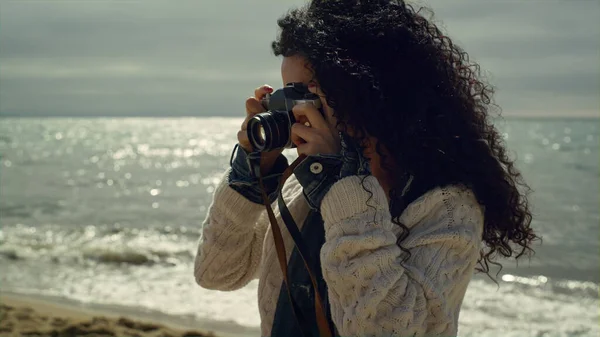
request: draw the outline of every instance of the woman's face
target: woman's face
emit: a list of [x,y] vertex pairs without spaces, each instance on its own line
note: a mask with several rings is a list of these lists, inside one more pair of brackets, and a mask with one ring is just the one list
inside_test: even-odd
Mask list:
[[[313,74],[307,61],[302,56],[293,56],[289,57],[284,57],[281,66],[281,70],[283,85],[293,82],[301,82],[307,85],[311,82],[318,84],[313,78]],[[363,155],[370,159],[371,172],[378,180],[388,193],[390,179],[388,179],[389,174],[381,168],[380,156],[375,150],[376,139],[372,137],[368,137],[366,147]],[[333,114],[333,110],[328,106],[324,98],[321,100],[324,107],[325,117],[333,132],[337,132],[336,129],[337,120]],[[351,126],[348,126],[348,133],[351,134]]]

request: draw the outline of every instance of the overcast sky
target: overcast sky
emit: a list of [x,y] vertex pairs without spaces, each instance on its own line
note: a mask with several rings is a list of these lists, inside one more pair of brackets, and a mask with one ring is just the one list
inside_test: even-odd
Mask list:
[[[279,73],[280,60],[272,55],[270,45],[276,34],[276,19],[293,6],[303,4],[304,0],[284,1],[265,0],[125,1],[44,1],[0,0],[0,115],[135,116],[239,116],[244,114],[244,101],[256,86],[266,83],[276,86],[282,85]],[[496,100],[506,115],[565,116],[598,115],[600,104],[600,2],[595,0],[462,0],[432,0],[419,2],[429,5],[448,34],[480,64],[497,90]]]

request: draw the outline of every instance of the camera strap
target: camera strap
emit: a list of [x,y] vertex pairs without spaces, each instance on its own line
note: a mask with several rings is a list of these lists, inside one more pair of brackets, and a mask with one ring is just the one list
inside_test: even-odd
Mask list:
[[[331,337],[333,331],[329,325],[324,305],[319,293],[316,279],[310,268],[308,251],[302,239],[300,231],[284,201],[281,191],[286,180],[290,177],[294,169],[307,157],[301,154],[283,173],[278,188],[278,206],[283,220],[296,246],[313,285],[316,317],[320,337]],[[263,201],[271,224],[271,228],[273,236],[278,259],[289,299],[292,306],[292,311],[300,328],[304,330],[305,324],[303,324],[302,313],[293,299],[290,288],[290,283],[288,278],[287,257],[282,235],[265,189],[260,171],[260,159],[251,161],[255,175],[258,177]]]

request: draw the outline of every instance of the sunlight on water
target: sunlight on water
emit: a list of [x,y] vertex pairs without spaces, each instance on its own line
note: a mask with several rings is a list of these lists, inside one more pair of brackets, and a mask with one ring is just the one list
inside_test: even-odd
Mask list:
[[[206,119],[4,119],[0,124],[0,181],[0,206],[2,226],[0,230],[0,260],[3,270],[0,281],[5,289],[56,295],[89,302],[140,306],[176,314],[231,321],[257,327],[256,281],[239,291],[226,293],[204,290],[196,285],[192,275],[192,266],[203,221],[214,191],[228,165],[240,119]],[[535,192],[531,198],[535,215],[532,227],[544,237],[543,245],[535,247],[537,254],[531,261],[523,260],[519,265],[505,261],[499,288],[485,277],[475,277],[468,290],[461,315],[461,336],[598,336],[598,296],[600,277],[598,241],[598,124],[585,121],[509,121],[500,130],[516,155],[518,166]],[[294,149],[283,152],[290,159],[294,159]]]
[[529,285],[538,286],[547,283],[548,279],[544,276],[538,276],[538,277],[534,279],[532,278],[520,277],[508,274],[506,274],[502,276],[502,281],[507,282],[516,282]]

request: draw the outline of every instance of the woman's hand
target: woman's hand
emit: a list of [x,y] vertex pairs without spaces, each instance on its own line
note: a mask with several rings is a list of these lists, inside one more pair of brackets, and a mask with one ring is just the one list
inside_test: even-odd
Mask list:
[[291,140],[297,147],[298,155],[335,154],[340,152],[341,146],[339,134],[336,128],[336,121],[332,110],[327,104],[325,97],[315,85],[310,84],[308,88],[312,92],[320,96],[325,117],[312,103],[296,105],[292,110],[297,122],[291,127]]
[[[260,101],[265,97],[267,93],[273,93],[273,88],[266,84],[255,89],[254,96],[250,97],[246,100],[246,117],[241,126],[240,130],[237,134],[238,141],[240,146],[249,153],[254,151],[247,135],[247,125],[249,120],[257,114],[266,111]],[[266,175],[270,172],[278,157],[282,154],[283,149],[276,149],[276,150],[261,153],[261,174]]]

